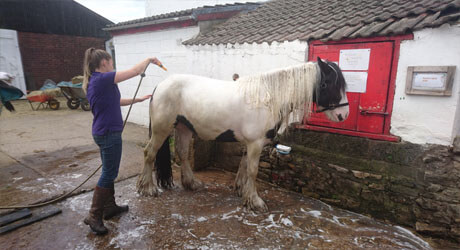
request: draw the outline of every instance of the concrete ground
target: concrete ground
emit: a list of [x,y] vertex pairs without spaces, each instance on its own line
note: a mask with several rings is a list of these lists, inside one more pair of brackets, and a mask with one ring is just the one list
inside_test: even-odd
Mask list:
[[[186,191],[180,185],[180,175],[178,167],[174,168],[176,188],[169,190],[164,190],[159,197],[141,197],[135,191],[136,175],[141,171],[143,158],[142,148],[148,136],[147,128],[128,123],[123,136],[124,141],[121,168],[116,188],[118,203],[130,205],[130,212],[106,222],[110,232],[107,236],[95,236],[82,221],[90,205],[92,192],[82,192],[93,188],[97,181],[99,172],[73,196],[53,205],[62,209],[62,213],[55,216],[0,236],[0,249],[180,249],[347,249],[455,249],[455,244],[423,238],[402,227],[386,224],[365,216],[332,207],[319,201],[279,189],[266,183],[259,183],[259,193],[269,207],[269,213],[255,214],[241,206],[241,201],[231,190],[234,174],[217,170],[207,170],[195,173],[206,185],[204,189],[194,192]],[[14,101],[17,112],[12,114],[4,109],[0,117],[0,206],[27,204],[50,199],[74,188],[99,166],[100,162],[98,149],[92,139],[90,130],[92,115],[80,109],[71,110],[66,107],[65,99],[61,99],[61,108],[57,111],[48,109],[32,111],[27,101]],[[34,213],[47,207],[33,209]]]
[[[94,142],[91,135],[92,114],[79,108],[73,111],[67,107],[65,98],[60,98],[60,110],[42,109],[34,112],[27,101],[23,100],[14,102],[17,112],[11,113],[4,109],[0,117],[0,187],[1,205],[5,204],[12,205],[32,203],[70,191],[80,183],[101,164],[98,147]],[[123,137],[123,154],[120,172],[118,179],[122,180],[138,174],[142,167],[143,157],[142,147],[148,137],[148,130],[141,126],[130,124],[126,127]],[[94,188],[98,178],[92,178],[81,189],[89,189]]]

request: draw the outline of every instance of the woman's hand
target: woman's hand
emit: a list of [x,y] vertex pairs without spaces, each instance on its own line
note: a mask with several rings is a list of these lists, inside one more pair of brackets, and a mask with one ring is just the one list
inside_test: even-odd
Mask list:
[[152,57],[150,58],[149,59],[150,63],[154,64],[160,66],[158,65],[162,65],[162,64],[156,57]]
[[142,102],[146,100],[151,98],[152,95],[145,95],[145,96],[133,99],[131,98],[121,98],[120,101],[120,106],[125,106],[140,102]]
[[151,98],[153,96],[150,94],[148,95],[146,95],[142,97],[138,98],[136,98],[137,100],[135,101],[140,102],[141,102]]
[[155,57],[152,57],[145,59],[141,62],[135,66],[130,69],[122,71],[118,71],[116,72],[114,82],[117,83],[124,81],[138,75],[140,75],[146,70],[147,66],[151,63],[159,66],[165,70],[167,69],[163,67],[163,66],[161,62]]

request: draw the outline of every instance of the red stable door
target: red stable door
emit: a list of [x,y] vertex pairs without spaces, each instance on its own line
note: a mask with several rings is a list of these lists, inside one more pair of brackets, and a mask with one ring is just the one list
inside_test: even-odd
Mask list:
[[391,41],[383,42],[356,43],[344,44],[313,44],[309,54],[309,61],[315,61],[318,56],[323,59],[338,63],[341,68],[347,82],[350,83],[347,89],[347,95],[350,106],[350,114],[346,121],[337,123],[329,121],[323,113],[314,113],[303,123],[310,129],[335,132],[354,135],[360,135],[361,132],[364,136],[373,137],[368,134],[383,135],[385,132],[385,120],[389,118],[390,114],[387,109],[387,105],[390,86],[390,77],[394,43]]

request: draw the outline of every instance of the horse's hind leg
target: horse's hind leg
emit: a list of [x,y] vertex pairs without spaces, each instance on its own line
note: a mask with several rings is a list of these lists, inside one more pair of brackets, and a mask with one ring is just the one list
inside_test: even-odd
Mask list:
[[249,143],[247,146],[247,163],[248,161],[247,170],[247,179],[245,184],[243,187],[243,197],[244,205],[250,208],[250,209],[262,212],[266,212],[268,209],[265,203],[259,196],[257,193],[256,184],[256,180],[260,155],[262,151],[264,143],[264,140],[260,140]]
[[154,162],[158,151],[161,146],[168,136],[168,133],[163,134],[153,133],[147,145],[144,149],[144,167],[142,172],[138,179],[137,184],[137,190],[139,194],[153,196],[158,196],[158,190],[157,183],[153,181],[152,173],[154,172]]
[[177,136],[178,140],[176,146],[177,152],[181,161],[181,181],[184,188],[190,190],[196,190],[204,184],[194,176],[190,166],[189,155],[189,145],[191,141],[192,137],[192,131],[188,129],[185,125],[179,123],[176,127]]
[[243,153],[243,155],[241,159],[236,177],[234,184],[234,190],[238,196],[242,196],[243,189],[243,185],[246,183],[247,179],[247,165],[248,163],[247,158],[247,154],[245,153]]

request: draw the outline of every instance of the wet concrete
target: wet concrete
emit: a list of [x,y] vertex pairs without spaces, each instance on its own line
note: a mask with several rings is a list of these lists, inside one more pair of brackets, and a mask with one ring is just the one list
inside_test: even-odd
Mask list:
[[[116,185],[118,203],[130,205],[130,212],[105,222],[110,231],[107,236],[95,236],[82,221],[88,212],[93,192],[84,192],[55,204],[62,209],[62,213],[58,215],[0,236],[0,249],[219,249],[411,249],[453,249],[457,246],[451,243],[423,238],[401,227],[383,223],[368,217],[332,207],[322,202],[280,189],[265,183],[259,183],[259,194],[266,201],[269,208],[269,213],[256,214],[243,208],[241,199],[232,192],[233,174],[214,169],[195,173],[206,185],[204,189],[194,192],[184,190],[180,185],[179,168],[174,168],[176,188],[163,191],[159,197],[141,197],[136,192],[136,178],[132,177],[141,170],[142,146],[147,136],[147,129],[130,124],[124,134],[124,151],[120,181]],[[91,114],[78,110],[43,111],[43,114],[27,112],[25,102],[17,105],[19,112],[13,115],[3,113],[0,119],[0,205],[23,204],[52,196],[74,187],[99,165],[99,155],[90,135]],[[97,180],[98,174],[83,188],[90,189]],[[55,127],[54,132],[39,132],[49,129],[50,122]]]
[[[142,197],[137,194],[135,188],[136,179],[132,178],[116,184],[118,203],[130,205],[130,211],[124,215],[105,222],[110,231],[108,235],[102,237],[94,235],[82,221],[87,212],[93,192],[84,193],[57,204],[63,210],[62,214],[23,228],[0,237],[0,249],[113,249],[117,248],[126,249],[274,249],[362,249],[366,248],[393,249],[432,249],[428,242],[403,228],[382,223],[365,216],[334,208],[319,201],[303,197],[299,194],[287,192],[263,183],[259,184],[259,192],[269,207],[269,213],[256,214],[241,207],[241,199],[235,196],[230,187],[235,175],[217,170],[208,170],[197,173],[198,178],[207,183],[204,189],[194,192],[184,190],[179,186],[171,190],[164,190],[159,197]],[[176,183],[179,178],[176,170]]]

